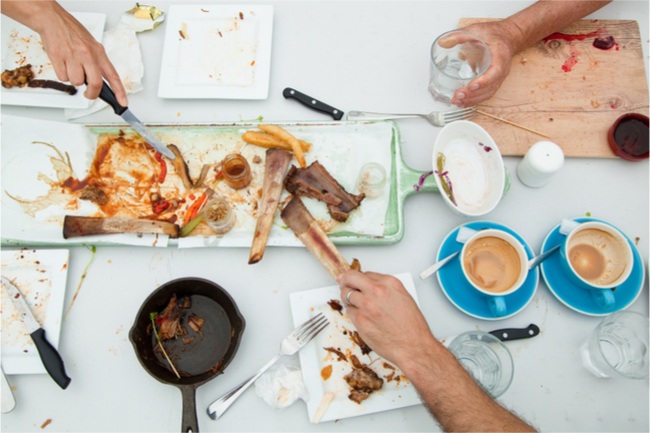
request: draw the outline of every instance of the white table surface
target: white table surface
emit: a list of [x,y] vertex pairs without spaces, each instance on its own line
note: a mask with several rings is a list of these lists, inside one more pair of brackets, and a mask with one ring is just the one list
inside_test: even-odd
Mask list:
[[[60,390],[47,375],[9,376],[18,406],[2,418],[2,431],[177,431],[181,420],[181,392],[155,380],[139,365],[127,335],[143,299],[160,284],[177,277],[196,276],[216,281],[230,292],[247,321],[246,330],[237,355],[225,373],[197,389],[199,427],[204,431],[435,431],[440,429],[423,405],[318,425],[310,424],[303,401],[279,412],[265,404],[251,389],[218,421],[211,421],[205,413],[207,405],[260,367],[275,354],[283,337],[292,329],[289,293],[332,285],[334,281],[304,248],[273,248],[254,266],[247,265],[248,249],[200,249],[100,247],[71,312],[63,325],[60,349],[73,383],[65,391]],[[343,110],[426,111],[434,106],[427,90],[429,45],[438,34],[456,27],[459,17],[505,17],[531,3],[527,1],[301,1],[272,1],[275,9],[270,95],[262,101],[210,100],[161,100],[157,94],[164,25],[151,32],[139,34],[145,64],[144,91],[130,96],[130,109],[146,122],[234,122],[263,115],[265,121],[330,120],[282,97],[281,90],[290,85]],[[500,401],[543,431],[648,431],[648,381],[597,379],[581,367],[578,349],[600,318],[579,314],[561,305],[541,280],[532,303],[512,318],[493,322],[473,319],[455,308],[444,296],[434,277],[422,282],[416,275],[431,263],[441,240],[451,229],[468,220],[452,213],[437,194],[425,193],[408,198],[405,208],[405,236],[399,244],[376,247],[341,247],[344,257],[360,259],[365,269],[393,273],[410,272],[414,277],[421,308],[436,336],[442,337],[473,329],[489,330],[538,324],[542,333],[533,339],[508,343],[516,363],[514,382]],[[485,218],[515,228],[537,252],[547,232],[564,217],[587,215],[610,221],[637,241],[644,263],[648,264],[649,165],[618,160],[570,159],[547,187],[532,189],[523,185],[514,174],[520,158],[506,157],[513,184],[498,208]],[[439,130],[419,119],[399,121],[405,163],[418,170],[430,170],[432,144]],[[592,15],[597,19],[638,19],[647,63],[648,5],[647,1],[617,1]],[[106,12],[108,29],[113,27],[132,2],[63,2],[68,10]],[[73,247],[71,251],[66,308],[92,255],[86,247]],[[2,106],[2,113],[64,121],[63,110]],[[77,121],[83,123],[118,122],[108,109]],[[649,315],[647,278],[640,298],[629,309]],[[169,2],[155,1],[162,10],[168,10]],[[50,418],[52,423],[42,430],[41,425]]]

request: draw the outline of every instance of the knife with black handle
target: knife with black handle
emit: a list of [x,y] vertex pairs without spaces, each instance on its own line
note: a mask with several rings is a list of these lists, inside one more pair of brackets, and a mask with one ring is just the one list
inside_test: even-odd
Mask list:
[[508,341],[520,339],[531,338],[539,334],[540,330],[538,326],[534,324],[530,324],[527,328],[508,328],[496,330],[488,332],[498,338],[502,341]]
[[125,121],[143,138],[155,149],[163,155],[172,160],[177,156],[172,152],[130,111],[128,107],[122,106],[117,100],[116,96],[113,91],[107,83],[104,80],[100,91],[99,98],[108,104],[113,110],[117,114]]
[[335,120],[339,120],[344,116],[344,112],[335,108],[316,99],[290,87],[288,87],[283,90],[283,96],[288,99],[294,99],[306,106],[314,110],[328,114]]
[[6,277],[2,277],[2,284],[19,314],[39,353],[40,357],[47,372],[52,378],[62,389],[66,389],[72,380],[66,374],[64,363],[59,353],[46,338],[45,333],[36,319],[18,288]]

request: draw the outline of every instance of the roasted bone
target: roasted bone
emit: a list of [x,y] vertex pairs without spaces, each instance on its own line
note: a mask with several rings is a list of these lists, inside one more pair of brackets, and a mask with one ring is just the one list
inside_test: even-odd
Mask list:
[[364,194],[354,195],[347,192],[330,174],[317,160],[305,168],[298,168],[292,166],[285,181],[285,186],[288,191],[296,195],[302,195],[314,198],[322,201],[326,203],[329,212],[333,219],[342,222],[346,222],[350,212],[358,207],[365,196]]
[[350,266],[327,236],[322,228],[309,212],[299,197],[294,196],[281,212],[281,216],[283,220],[307,248],[319,261],[331,275],[335,278],[341,273],[351,270]]
[[64,220],[63,235],[65,239],[75,237],[104,234],[123,233],[147,233],[168,235],[172,238],[178,237],[179,228],[178,225],[168,222],[158,221],[145,219],[125,218],[109,218],[95,217],[73,216],[67,215]]
[[292,157],[291,153],[285,150],[277,149],[267,149],[266,154],[265,171],[257,221],[249,257],[249,264],[253,264],[259,262],[263,257],[266,245],[272,226],[273,221],[283,188],[283,183],[287,170],[288,164]]

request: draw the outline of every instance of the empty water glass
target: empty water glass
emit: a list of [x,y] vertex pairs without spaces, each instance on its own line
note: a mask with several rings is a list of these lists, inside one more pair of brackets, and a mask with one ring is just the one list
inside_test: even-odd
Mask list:
[[435,99],[444,102],[449,103],[455,91],[468,85],[470,81],[482,75],[490,67],[491,55],[488,45],[477,35],[463,30],[455,30],[441,34],[434,42],[431,47],[429,90]]
[[491,334],[481,331],[470,331],[459,335],[449,344],[449,349],[483,389],[495,398],[504,394],[511,384],[514,374],[514,363],[510,352],[500,340]]
[[649,375],[649,359],[648,355],[649,341],[649,319],[640,313],[623,311],[608,316],[598,325],[590,335],[587,341],[581,348],[581,355],[584,367],[596,376],[604,378],[611,378],[620,377],[634,379],[647,379]]

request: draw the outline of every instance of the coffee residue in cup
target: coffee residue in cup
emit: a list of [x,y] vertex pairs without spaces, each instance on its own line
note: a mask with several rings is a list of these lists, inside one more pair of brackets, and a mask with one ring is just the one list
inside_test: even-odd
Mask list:
[[569,262],[576,273],[589,283],[600,286],[605,286],[616,280],[622,275],[626,268],[625,259],[625,246],[621,240],[609,233],[595,228],[588,228],[576,233],[571,239],[568,250]]
[[513,287],[519,278],[521,267],[519,256],[515,248],[506,241],[500,238],[492,236],[486,236],[473,241],[467,248],[467,252],[463,259],[468,278],[476,285],[486,291],[493,293],[499,293],[507,291]]

